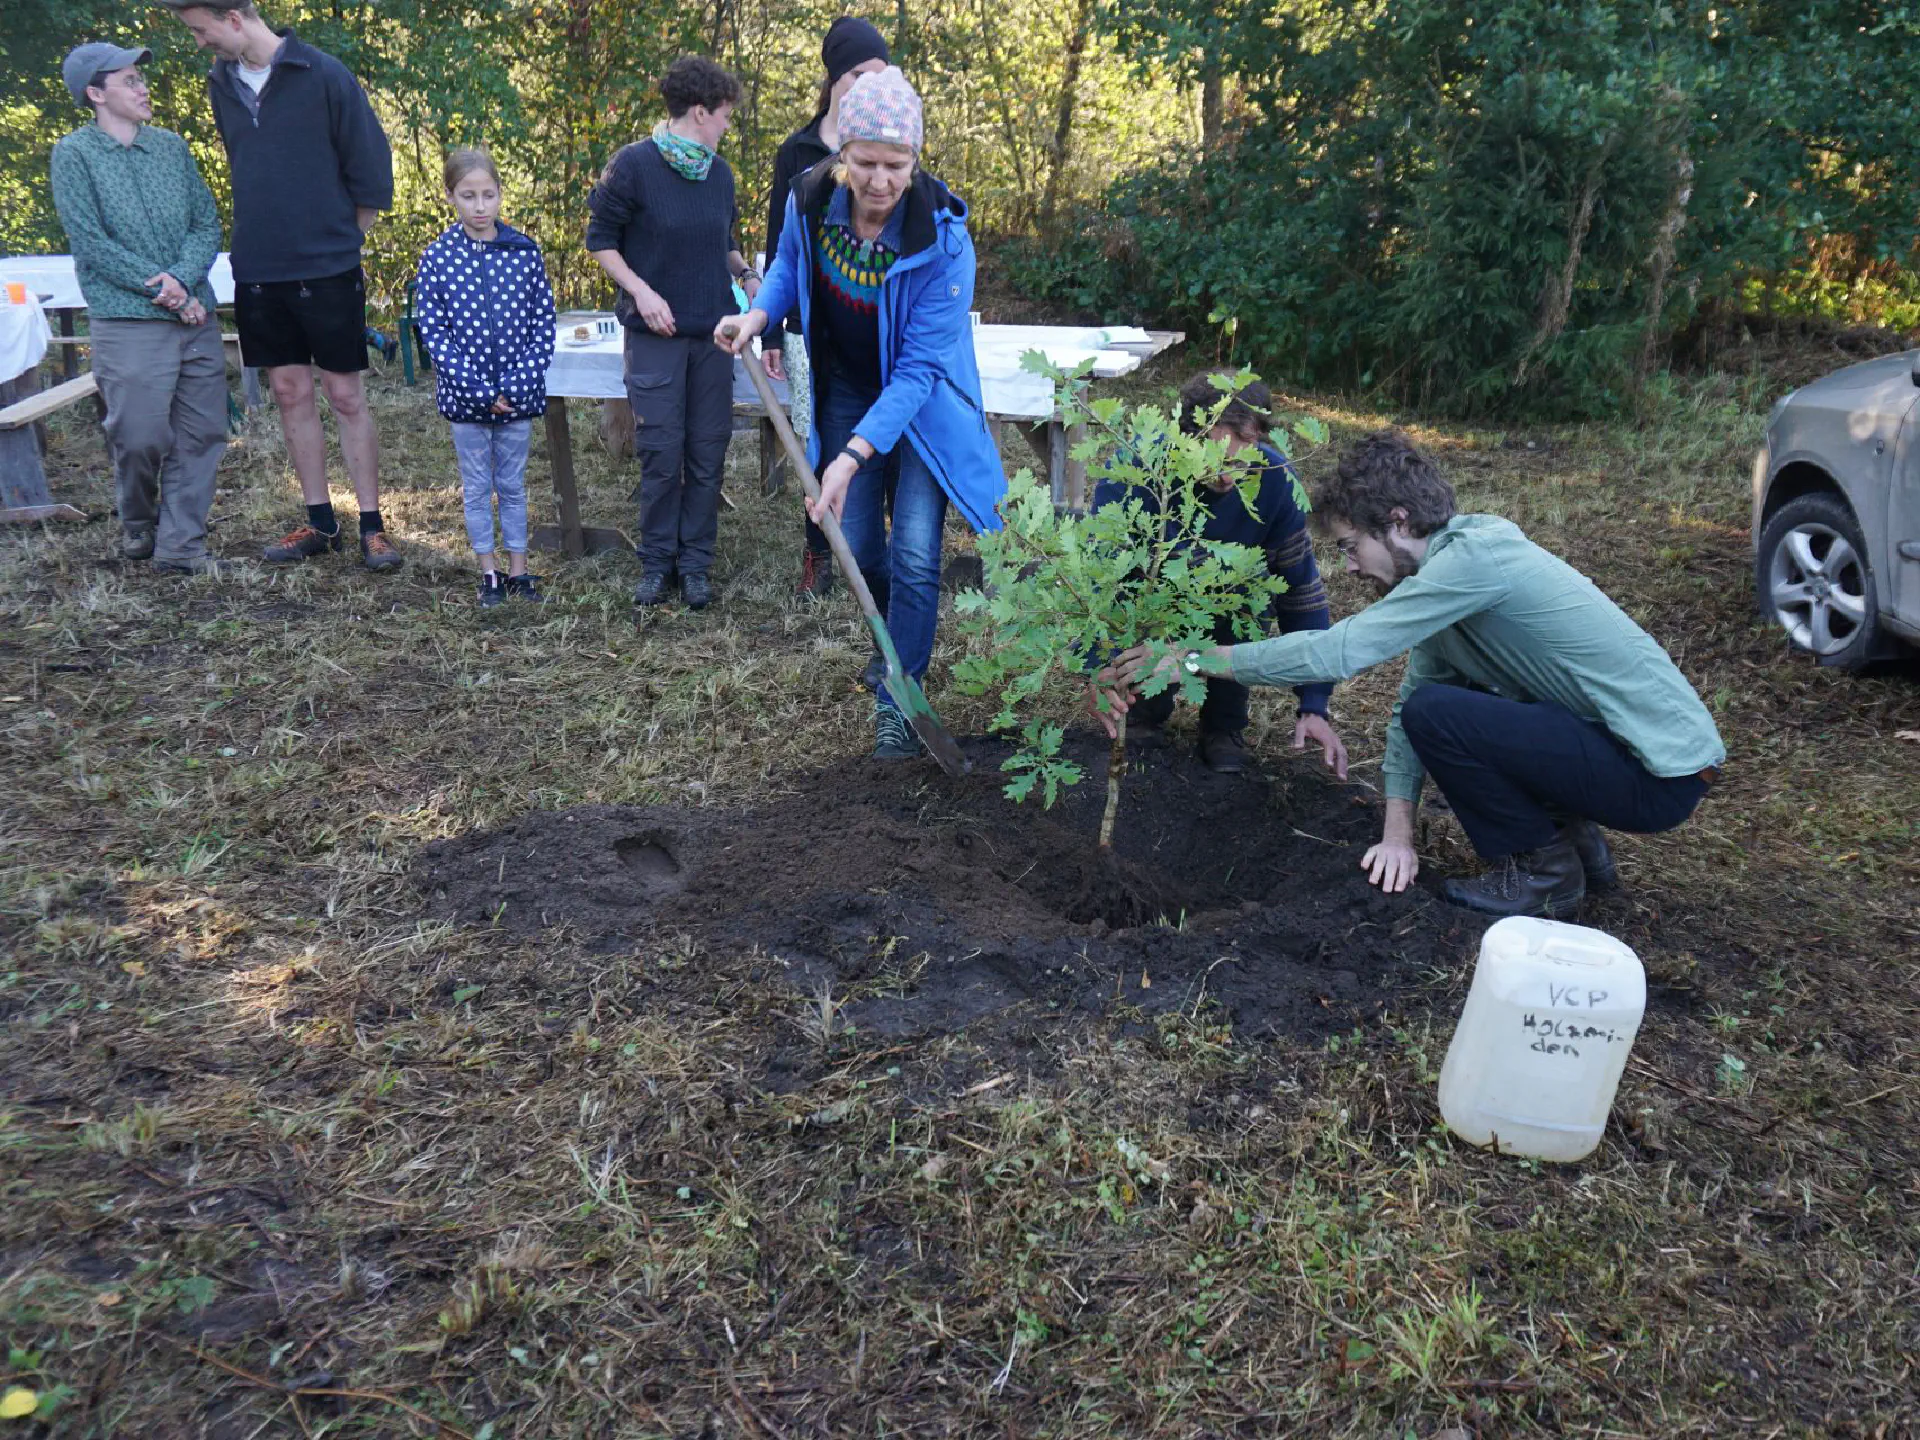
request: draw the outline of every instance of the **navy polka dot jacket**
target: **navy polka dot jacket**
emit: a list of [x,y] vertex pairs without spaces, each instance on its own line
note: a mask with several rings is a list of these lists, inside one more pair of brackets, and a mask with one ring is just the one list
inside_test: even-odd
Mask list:
[[[555,349],[555,303],[539,248],[531,238],[506,224],[497,224],[494,241],[475,241],[456,223],[426,249],[417,271],[416,324],[436,371],[436,403],[443,417],[455,422],[500,423],[543,415],[547,403],[545,377]],[[498,414],[492,406],[498,397],[507,399],[511,413]]]

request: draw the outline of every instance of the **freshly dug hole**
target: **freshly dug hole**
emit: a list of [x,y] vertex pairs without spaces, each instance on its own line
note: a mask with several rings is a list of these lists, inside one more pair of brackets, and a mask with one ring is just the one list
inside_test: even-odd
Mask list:
[[1281,778],[1213,776],[1180,744],[1152,737],[1136,745],[1113,853],[1096,850],[1105,741],[1080,733],[1067,742],[1090,776],[1050,811],[1004,799],[1000,741],[964,740],[975,770],[966,778],[854,758],[797,780],[778,799],[747,808],[593,807],[533,812],[501,829],[436,843],[420,852],[413,874],[439,915],[526,932],[562,926],[603,950],[640,948],[656,935],[697,937],[708,952],[774,955],[804,991],[825,984],[852,1000],[850,1018],[888,1034],[938,1033],[1021,1004],[1064,1013],[1108,1010],[1116,1001],[1151,1010],[1213,998],[1254,1029],[1331,1030],[1375,1011],[1423,970],[1462,965],[1483,927],[1423,892],[1386,897],[1366,883],[1357,859],[1378,834],[1379,810],[1366,791],[1333,783],[1303,764],[1276,764]]

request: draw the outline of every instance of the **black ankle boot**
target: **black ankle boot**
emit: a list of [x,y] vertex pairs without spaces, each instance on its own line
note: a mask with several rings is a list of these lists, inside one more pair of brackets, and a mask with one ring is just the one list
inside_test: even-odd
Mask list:
[[1482,913],[1500,916],[1540,916],[1567,920],[1575,914],[1587,888],[1580,857],[1571,840],[1561,836],[1545,847],[1510,855],[1485,874],[1470,880],[1450,879],[1443,884],[1443,895],[1451,902]]
[[1560,838],[1570,842],[1579,857],[1588,890],[1597,893],[1616,889],[1619,883],[1617,868],[1608,843],[1600,827],[1589,820],[1571,821],[1560,830]]

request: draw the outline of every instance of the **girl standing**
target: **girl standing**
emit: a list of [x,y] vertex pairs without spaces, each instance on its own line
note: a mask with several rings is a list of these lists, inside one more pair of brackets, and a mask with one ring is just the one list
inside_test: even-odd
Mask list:
[[[777,154],[768,205],[766,248],[769,266],[779,250],[790,190],[796,179],[840,150],[840,104],[858,76],[886,68],[890,58],[887,43],[875,26],[857,17],[841,16],[827,29],[821,51],[824,75],[812,120],[789,136]],[[790,379],[792,420],[796,431],[803,438],[810,433],[812,421],[808,351],[796,311],[762,336],[762,359],[772,379]],[[805,547],[797,593],[802,596],[824,596],[831,592],[833,571],[827,539],[811,519],[803,516]]]
[[[544,601],[527,569],[528,521],[525,476],[532,419],[546,410],[545,377],[555,349],[555,304],[541,254],[533,239],[498,220],[502,190],[496,165],[484,149],[460,149],[448,156],[442,175],[457,220],[423,254],[417,274],[417,327],[435,366],[437,407],[449,422],[462,481],[468,535],[482,573],[478,600],[483,607],[497,606],[509,596],[535,602]],[[495,568],[495,498],[509,567],[504,579]]]

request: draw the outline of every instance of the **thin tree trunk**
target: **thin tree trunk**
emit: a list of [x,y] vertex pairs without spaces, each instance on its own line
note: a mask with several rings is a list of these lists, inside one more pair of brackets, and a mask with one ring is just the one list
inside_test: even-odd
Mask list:
[[1066,54],[1066,62],[1059,95],[1054,133],[1049,147],[1051,163],[1040,210],[1040,227],[1043,233],[1052,231],[1070,160],[1072,131],[1078,85],[1090,36],[1094,9],[1093,0],[1079,0]]
[[[1662,335],[1662,318],[1666,290],[1676,253],[1678,235],[1684,226],[1691,196],[1694,165],[1687,144],[1685,117],[1682,111],[1671,150],[1673,156],[1672,187],[1650,258],[1651,282],[1641,351],[1636,377],[1636,388],[1643,388],[1653,369]],[[1664,97],[1673,108],[1679,109],[1684,100],[1677,91],[1669,90]]]
[[1116,733],[1110,745],[1106,803],[1099,832],[1099,848],[1103,851],[1111,851],[1113,834],[1119,803],[1122,782],[1128,770],[1126,746],[1126,715],[1122,713],[1116,717]]
[[1222,67],[1216,51],[1209,47],[1203,62],[1201,88],[1202,146],[1209,155],[1216,150],[1221,138],[1224,122],[1224,107]]

